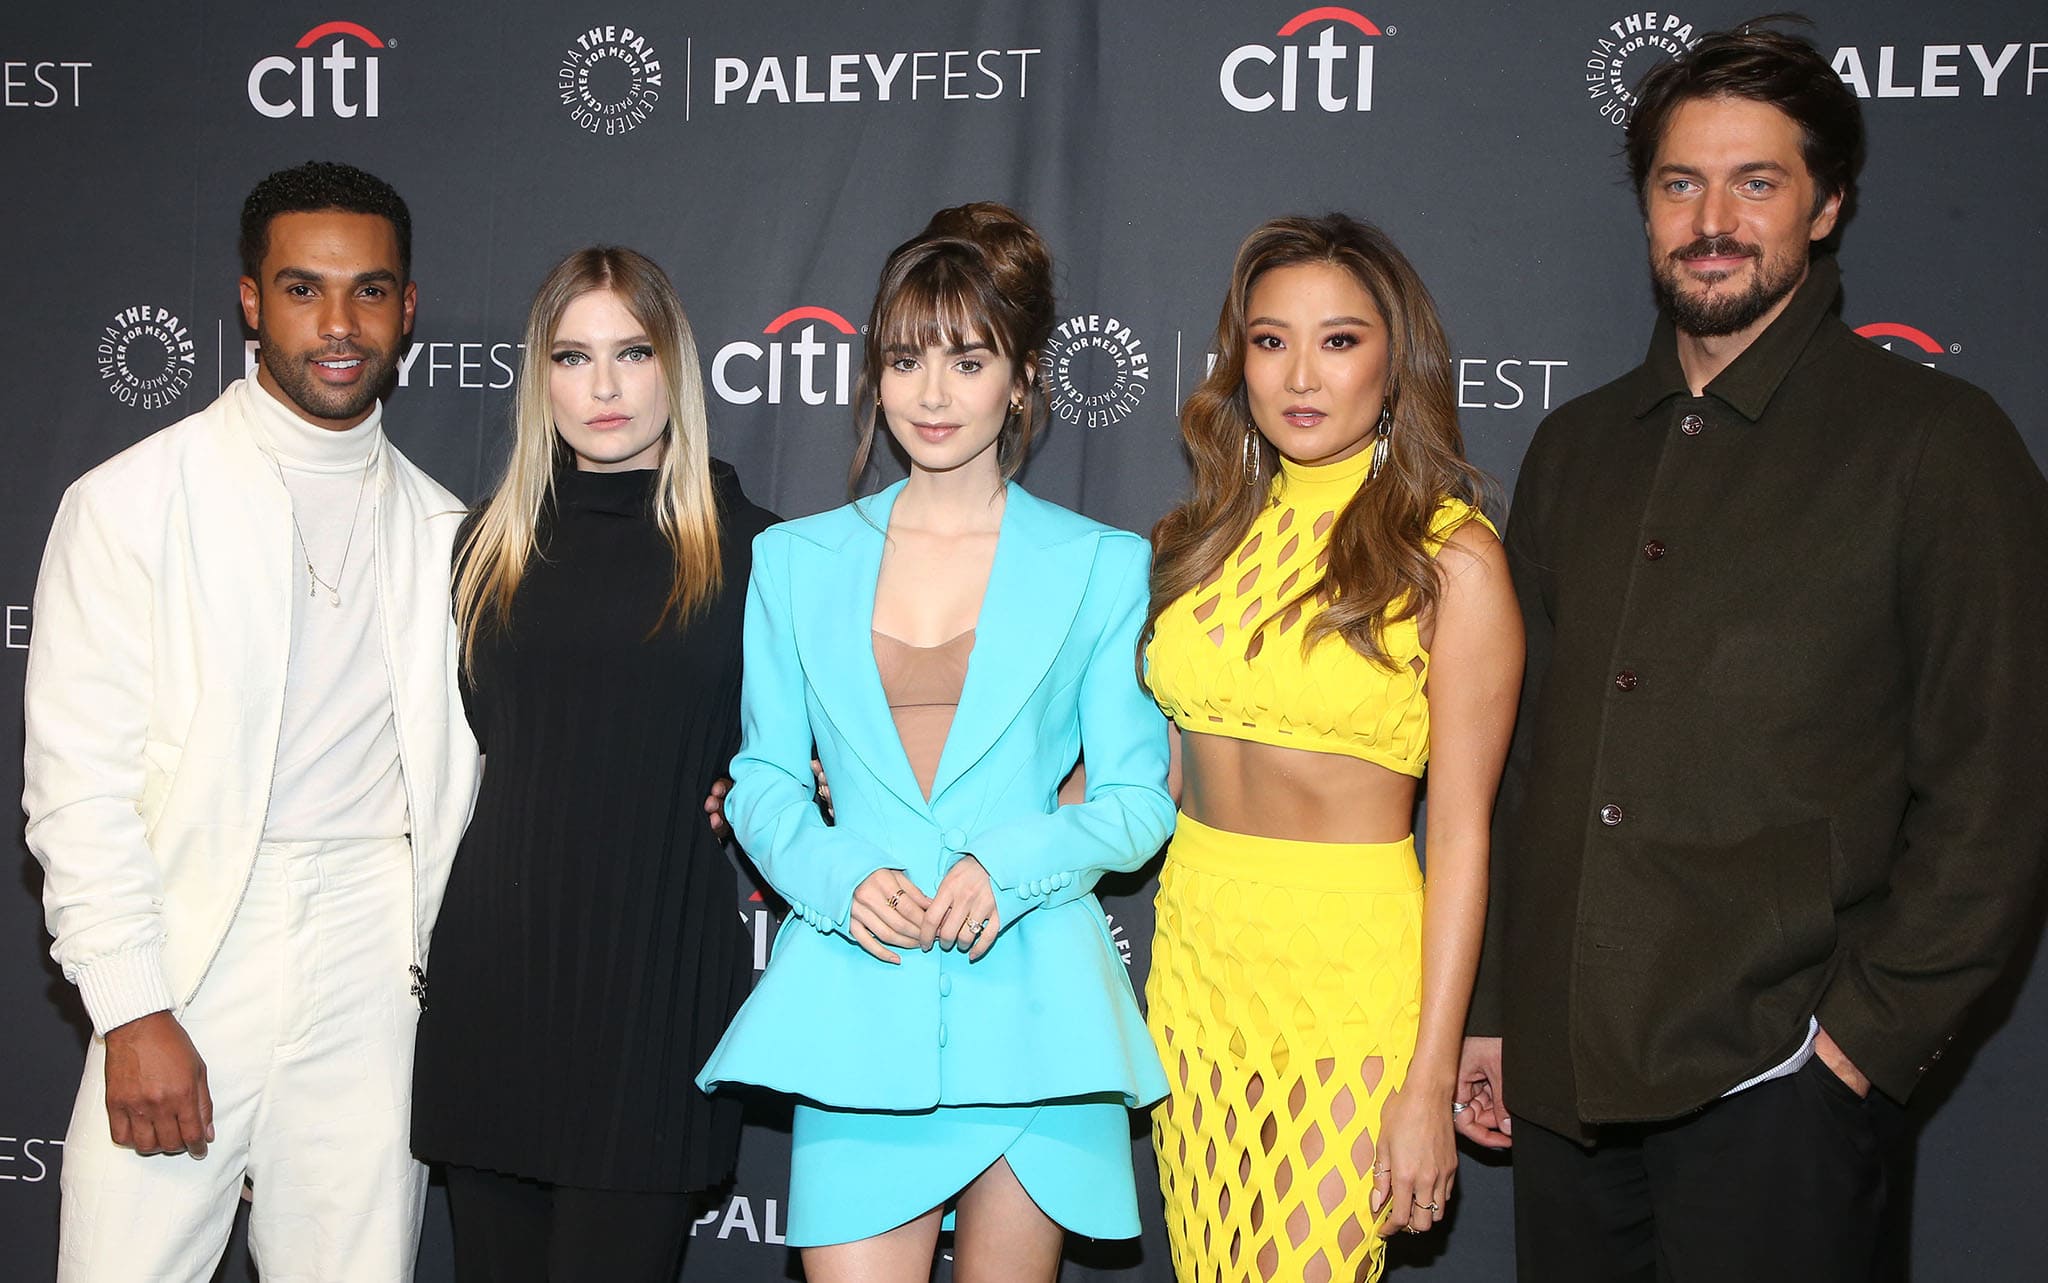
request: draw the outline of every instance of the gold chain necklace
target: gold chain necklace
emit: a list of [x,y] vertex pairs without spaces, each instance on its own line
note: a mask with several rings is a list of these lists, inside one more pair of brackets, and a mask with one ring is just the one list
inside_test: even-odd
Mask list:
[[333,609],[341,606],[340,587],[359,517],[361,501],[366,490],[367,478],[378,453],[375,444],[366,456],[340,562],[331,582],[319,575],[314,566],[308,541],[296,517],[296,505],[285,478],[280,461],[267,447],[264,452],[271,462],[286,492],[291,520],[309,579],[309,598],[315,598],[324,588]]

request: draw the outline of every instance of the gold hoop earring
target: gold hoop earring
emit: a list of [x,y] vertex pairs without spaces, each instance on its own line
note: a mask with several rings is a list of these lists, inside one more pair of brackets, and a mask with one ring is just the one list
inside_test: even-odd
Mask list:
[[1259,434],[1254,426],[1247,424],[1243,437],[1241,463],[1245,487],[1257,487],[1260,481],[1262,469],[1262,454],[1259,443]]
[[1392,430],[1392,419],[1391,402],[1383,403],[1382,413],[1375,428],[1375,437],[1367,480],[1371,481],[1379,476],[1390,454],[1390,441]]

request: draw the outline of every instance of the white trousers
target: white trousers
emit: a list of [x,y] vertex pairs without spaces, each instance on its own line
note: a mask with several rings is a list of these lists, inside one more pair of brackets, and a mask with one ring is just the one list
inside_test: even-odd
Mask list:
[[250,1250],[264,1283],[400,1283],[413,1277],[427,1174],[410,1153],[410,1094],[417,1006],[410,989],[412,876],[408,842],[392,840],[267,843],[260,848],[243,903],[196,997],[179,1017],[207,1068],[217,1138],[202,1160],[184,1154],[145,1156],[112,1144],[105,1102],[104,1043],[93,1039],[68,1132],[62,1171],[59,1283],[207,1283],[225,1249],[246,1177],[251,1187]]

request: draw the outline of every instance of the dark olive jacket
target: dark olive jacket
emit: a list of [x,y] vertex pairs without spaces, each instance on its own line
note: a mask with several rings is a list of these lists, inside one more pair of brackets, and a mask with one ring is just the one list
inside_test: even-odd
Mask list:
[[1904,1100],[2017,944],[2048,857],[2048,486],[2012,425],[1984,392],[1862,340],[1838,320],[1839,273],[1823,256],[1778,319],[1697,398],[1688,393],[1669,320],[1659,323],[1643,366],[1548,416],[1522,465],[1505,541],[1528,632],[1528,672],[1494,840],[1495,885],[1471,1032],[1505,1036],[1507,1103],[1515,1113],[1570,1135],[1593,1123],[1671,1118],[1701,1107],[1796,1050],[1813,1015],[1885,1094]]

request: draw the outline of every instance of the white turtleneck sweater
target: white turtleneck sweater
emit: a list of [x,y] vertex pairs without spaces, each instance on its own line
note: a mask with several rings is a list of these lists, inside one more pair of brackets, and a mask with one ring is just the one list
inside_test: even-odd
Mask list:
[[[278,463],[298,527],[283,532],[291,542],[294,584],[290,645],[279,740],[263,840],[284,841],[402,837],[409,828],[375,574],[375,515],[382,446],[381,403],[356,427],[337,432],[308,424],[253,379],[249,381],[264,449]],[[307,560],[322,580],[339,586],[340,605],[308,576]]]

